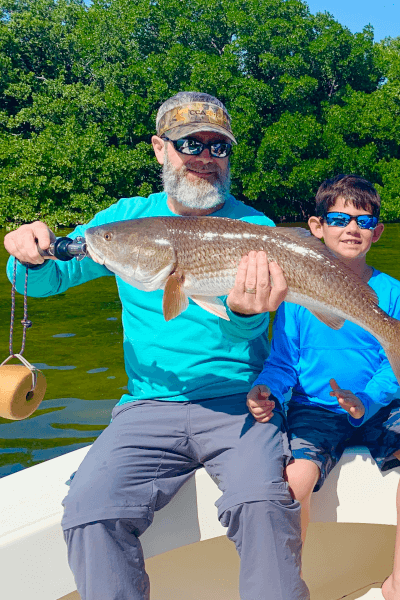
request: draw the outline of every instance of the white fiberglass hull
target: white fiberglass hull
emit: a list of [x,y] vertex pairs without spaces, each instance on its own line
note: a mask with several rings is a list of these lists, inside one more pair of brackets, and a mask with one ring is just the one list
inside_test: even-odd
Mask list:
[[[382,476],[366,450],[359,448],[348,450],[321,490],[313,495],[311,515],[312,521],[304,550],[303,573],[310,588],[312,600],[328,600],[364,598],[368,600],[381,599],[380,584],[390,572],[392,566],[396,518],[395,500],[400,468]],[[61,501],[68,489],[65,482],[81,462],[88,449],[83,448],[0,480],[0,553],[2,598],[16,600],[79,600],[72,575],[68,567],[65,546],[60,527],[62,511]],[[233,545],[225,537],[224,530],[217,520],[214,504],[220,492],[204,470],[200,470],[180,491],[170,504],[156,515],[154,523],[142,538],[152,589],[151,600],[238,600],[238,558]]]

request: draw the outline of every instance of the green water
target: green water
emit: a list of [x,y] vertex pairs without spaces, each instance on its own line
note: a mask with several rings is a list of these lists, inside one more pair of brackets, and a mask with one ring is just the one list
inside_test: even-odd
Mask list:
[[[76,449],[93,442],[109,422],[111,410],[122,394],[127,381],[123,365],[121,307],[114,278],[102,278],[70,290],[65,294],[42,299],[28,298],[28,312],[34,326],[28,330],[24,357],[41,369],[47,379],[47,389],[44,401],[34,415],[23,421],[10,421],[0,418],[0,477]],[[0,362],[8,356],[8,345],[10,314],[10,294],[11,286],[5,275],[5,267],[8,255],[3,246],[4,231],[0,238]],[[22,336],[20,321],[23,315],[23,297],[18,295],[17,300],[14,352],[19,352]],[[67,235],[68,231],[58,231],[58,235]]]
[[[34,327],[28,330],[25,357],[43,371],[47,381],[46,396],[39,408],[31,417],[23,421],[10,421],[0,418],[0,477],[79,448],[93,442],[109,422],[111,410],[122,394],[127,382],[123,366],[121,309],[114,278],[102,278],[70,290],[65,294],[43,299],[28,298],[29,315]],[[400,280],[400,224],[388,224],[379,242],[374,245],[369,254],[368,263]],[[8,256],[3,246],[4,232],[0,232],[0,362],[8,356],[8,347],[11,285],[5,275],[5,266]],[[23,313],[22,296],[17,296],[17,303],[14,351],[19,352],[22,329],[20,323]],[[58,235],[67,235],[68,231],[58,231]]]

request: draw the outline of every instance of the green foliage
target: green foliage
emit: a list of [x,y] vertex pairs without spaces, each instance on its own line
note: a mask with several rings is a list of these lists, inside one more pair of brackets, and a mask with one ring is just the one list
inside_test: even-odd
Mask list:
[[13,227],[25,221],[44,219],[51,227],[81,223],[122,196],[146,195],[160,188],[159,168],[150,145],[158,106],[179,90],[201,90],[218,96],[228,106],[239,143],[232,157],[233,191],[238,198],[250,203],[274,218],[304,218],[312,211],[315,192],[322,179],[340,172],[355,172],[370,178],[378,187],[383,197],[383,213],[386,219],[400,219],[399,183],[400,38],[375,44],[370,26],[354,35],[327,13],[311,15],[306,4],[298,0],[117,0],[94,0],[89,7],[81,0],[0,0],[0,226]]
[[382,185],[377,185],[377,190],[380,194],[382,199],[382,220],[389,221],[399,220],[400,210],[400,159],[393,159],[389,161],[381,160],[378,164],[379,173],[382,181]]

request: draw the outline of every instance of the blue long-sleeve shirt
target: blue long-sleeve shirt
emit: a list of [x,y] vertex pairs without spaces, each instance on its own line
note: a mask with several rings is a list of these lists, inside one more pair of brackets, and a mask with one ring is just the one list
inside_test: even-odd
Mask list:
[[[266,384],[280,401],[284,403],[284,394],[293,388],[291,401],[296,403],[319,406],[337,413],[347,414],[350,422],[355,426],[360,426],[395,397],[400,397],[398,385],[385,353],[378,341],[370,334],[356,324],[346,321],[341,329],[333,330],[321,322],[303,307],[289,303],[283,303],[278,309],[275,321],[271,352],[264,364],[263,370],[253,385]],[[400,320],[400,282],[381,272],[375,270],[368,284],[377,292],[380,307],[392,317]],[[330,378],[334,378],[342,389],[350,389],[365,405],[365,415],[360,419],[354,419],[339,405],[337,398],[329,395],[332,390],[329,383]]]
[[[193,401],[245,392],[261,369],[262,363],[270,350],[267,332],[269,314],[264,314],[247,317],[236,315],[227,307],[230,322],[223,320],[209,313],[190,300],[188,309],[170,322],[165,322],[162,311],[162,289],[147,293],[134,288],[116,276],[116,280],[122,304],[122,318],[124,333],[124,354],[125,366],[128,377],[128,392],[123,395],[119,404],[139,399],[154,398],[178,401]],[[41,268],[29,270],[28,291],[29,296],[43,297],[64,292],[69,288],[103,276],[115,276],[104,266],[86,258],[79,262],[45,261]],[[166,193],[158,193],[145,198],[138,197],[123,199],[95,216],[90,223],[76,228],[70,237],[84,235],[88,227],[121,220],[154,216],[177,216],[168,209]],[[273,222],[261,213],[230,196],[220,210],[214,212],[212,216],[246,220],[273,227]],[[17,289],[21,294],[23,290],[25,269],[18,264],[17,277]],[[14,259],[10,258],[7,268],[8,277],[11,281]]]

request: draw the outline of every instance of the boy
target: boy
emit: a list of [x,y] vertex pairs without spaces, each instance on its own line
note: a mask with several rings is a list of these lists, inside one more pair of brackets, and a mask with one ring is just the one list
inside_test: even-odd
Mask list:
[[[400,465],[400,403],[397,382],[383,350],[375,338],[358,326],[348,321],[338,330],[330,329],[303,307],[285,302],[279,308],[276,316],[271,353],[247,397],[249,410],[257,421],[267,423],[273,415],[274,402],[268,398],[271,393],[283,404],[286,391],[293,388],[287,416],[293,458],[286,468],[286,477],[293,496],[301,502],[302,536],[304,542],[308,525],[311,494],[322,486],[327,475],[339,460],[346,445],[353,443],[366,445],[382,472]],[[385,227],[379,222],[380,198],[371,183],[355,175],[339,175],[322,183],[316,195],[316,215],[311,217],[308,222],[312,234],[324,241],[327,247],[375,290],[379,299],[379,306],[394,318],[400,319],[400,282],[366,264],[366,255],[373,242],[378,241]],[[389,600],[400,600],[400,591],[394,592],[394,579],[400,577],[400,540],[398,566],[385,584]]]

